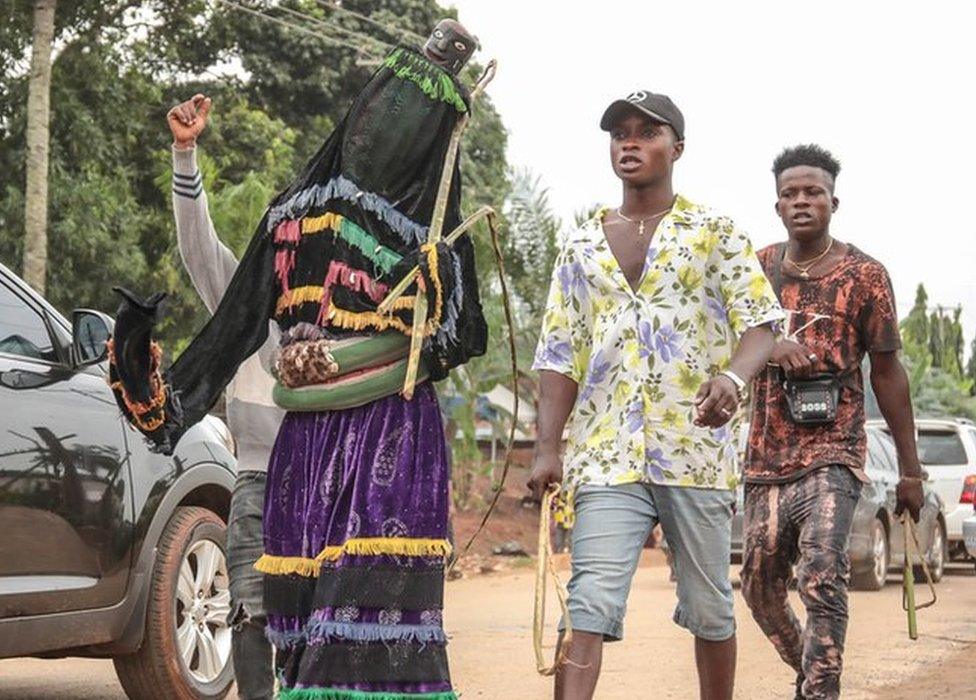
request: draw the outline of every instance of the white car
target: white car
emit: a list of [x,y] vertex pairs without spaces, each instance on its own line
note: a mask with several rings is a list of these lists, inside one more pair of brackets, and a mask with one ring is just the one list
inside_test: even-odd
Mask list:
[[963,526],[964,541],[966,550],[970,557],[976,560],[976,509],[969,518],[964,521]]
[[[948,542],[950,558],[961,559],[967,557],[967,547],[964,540],[963,523],[974,515],[974,505],[976,501],[976,424],[966,418],[948,419],[917,419],[916,424],[919,459],[929,475],[929,483],[942,499],[945,509],[946,534]],[[886,431],[888,426],[882,421],[869,421]],[[974,557],[975,542],[969,546],[969,555]]]

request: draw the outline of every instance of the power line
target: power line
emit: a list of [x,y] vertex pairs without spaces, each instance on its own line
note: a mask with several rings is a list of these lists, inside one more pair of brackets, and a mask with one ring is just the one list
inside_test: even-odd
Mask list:
[[337,5],[321,0],[314,0],[318,5],[326,9],[351,16],[367,22],[394,34],[399,34],[415,40],[419,40],[422,44],[428,39],[408,29],[388,24],[375,19],[371,17]]
[[311,23],[316,26],[331,30],[336,30],[345,33],[355,39],[359,39],[368,42],[372,42],[379,45],[383,51],[388,51],[394,47],[390,44],[367,34],[348,29],[337,24],[330,24],[324,20],[314,16],[280,5],[275,8],[297,18]]
[[255,17],[275,23],[285,28],[299,32],[336,46],[341,46],[352,49],[371,58],[379,58],[374,54],[360,46],[335,37],[330,37],[272,15],[250,8],[232,0],[217,0],[217,2]]

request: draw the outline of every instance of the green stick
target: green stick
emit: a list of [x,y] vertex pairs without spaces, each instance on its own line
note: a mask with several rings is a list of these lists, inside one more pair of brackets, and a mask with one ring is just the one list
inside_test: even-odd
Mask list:
[[910,530],[911,524],[910,517],[905,517],[902,522],[904,533],[904,558],[903,593],[908,623],[908,632],[910,640],[918,640],[916,609],[914,577],[910,547],[911,543]]

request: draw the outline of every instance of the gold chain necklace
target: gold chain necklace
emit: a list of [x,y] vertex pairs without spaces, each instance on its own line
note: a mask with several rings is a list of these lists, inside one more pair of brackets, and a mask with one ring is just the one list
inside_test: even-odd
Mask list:
[[640,220],[634,220],[622,214],[619,207],[616,209],[618,216],[619,216],[626,221],[631,223],[638,224],[638,235],[643,236],[646,222],[664,215],[671,211],[674,205],[674,201],[665,209],[655,214]]
[[829,253],[835,240],[831,238],[829,243],[825,250],[810,260],[805,261],[801,264],[791,259],[787,253],[785,260],[797,270],[804,279],[809,278],[809,273],[811,269]]

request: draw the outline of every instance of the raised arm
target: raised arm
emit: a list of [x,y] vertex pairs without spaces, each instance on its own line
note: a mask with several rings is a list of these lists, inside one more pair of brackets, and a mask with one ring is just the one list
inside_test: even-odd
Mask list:
[[193,98],[173,107],[167,115],[167,122],[173,136],[173,207],[176,225],[178,246],[181,258],[195,288],[211,314],[217,308],[237,267],[238,262],[230,249],[219,240],[209,213],[208,201],[196,159],[196,140],[206,126],[212,105],[211,99],[198,93]]

